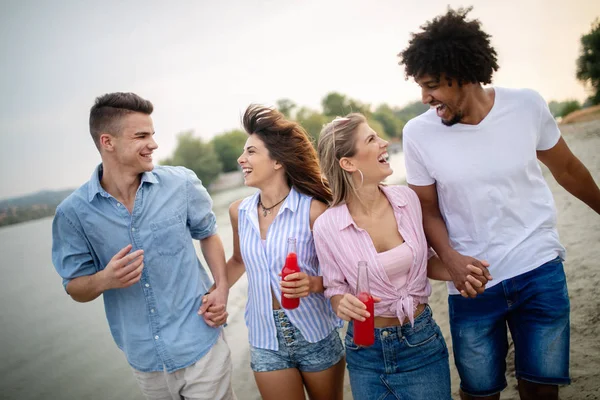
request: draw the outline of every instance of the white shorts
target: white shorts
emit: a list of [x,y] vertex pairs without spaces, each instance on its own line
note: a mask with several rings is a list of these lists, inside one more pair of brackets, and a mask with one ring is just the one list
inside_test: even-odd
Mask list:
[[232,370],[231,354],[222,332],[217,341],[210,351],[193,365],[170,373],[165,372],[143,372],[133,369],[134,375],[142,392],[147,400],[180,400],[184,399],[205,400],[237,400],[231,384]]

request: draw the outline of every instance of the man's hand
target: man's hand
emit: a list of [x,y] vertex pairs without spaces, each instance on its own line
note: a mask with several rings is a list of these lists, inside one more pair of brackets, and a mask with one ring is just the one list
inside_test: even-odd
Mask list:
[[[443,263],[445,264],[454,284],[458,291],[467,293],[471,297],[475,297],[471,295],[473,290],[479,293],[483,293],[486,283],[493,278],[488,271],[489,263],[484,260],[478,260],[472,257],[466,256],[454,251],[448,256],[442,258]],[[469,283],[468,274],[483,284],[481,287],[475,287]],[[468,268],[471,266],[476,267],[482,271],[482,275],[474,274],[472,269]]]
[[129,244],[114,255],[104,270],[101,271],[105,290],[109,289],[124,288],[128,287],[138,282],[141,278],[142,271],[144,266],[143,261],[143,250],[137,250],[129,254],[128,254],[133,245]]
[[203,296],[201,306],[198,311],[198,315],[202,316],[207,324],[212,327],[217,327],[226,323],[228,315],[226,309],[229,291],[228,288],[218,288]]
[[483,270],[479,268],[472,265],[467,265],[467,267],[470,272],[465,283],[465,289],[460,291],[461,296],[465,297],[474,298],[485,291],[485,286],[488,280],[484,275]]

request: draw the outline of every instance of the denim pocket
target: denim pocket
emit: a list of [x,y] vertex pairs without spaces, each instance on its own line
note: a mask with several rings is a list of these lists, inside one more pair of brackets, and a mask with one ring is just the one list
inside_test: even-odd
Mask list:
[[427,322],[427,325],[419,329],[412,330],[410,333],[403,336],[404,341],[408,347],[417,347],[422,346],[437,339],[438,337],[438,332],[435,325],[430,322]]
[[361,346],[355,344],[353,340],[353,336],[348,332],[347,331],[344,341],[344,345],[346,349],[347,350],[356,351],[361,349]]
[[172,256],[178,254],[184,247],[186,242],[185,237],[186,226],[181,216],[177,215],[176,216],[158,222],[154,222],[150,224],[154,240],[154,244],[157,251],[161,256]]

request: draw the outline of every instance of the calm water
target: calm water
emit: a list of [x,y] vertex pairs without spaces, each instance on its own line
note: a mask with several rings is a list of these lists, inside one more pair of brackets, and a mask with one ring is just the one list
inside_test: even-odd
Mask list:
[[[63,290],[60,277],[56,273],[51,262],[51,217],[0,229],[0,337],[0,399],[63,399],[67,400],[96,399],[143,400],[124,356],[114,343],[108,328],[101,298],[86,304],[73,302]],[[256,398],[257,393],[250,380],[251,375],[247,361],[247,332],[243,320],[243,311],[247,286],[247,281],[243,277],[231,291],[229,304],[230,322],[226,332],[233,355],[236,392],[241,400]],[[223,240],[227,257],[231,256],[232,236],[228,215],[228,205],[235,200],[253,193],[253,189],[240,188],[213,195],[220,234]],[[395,172],[388,182],[395,183],[404,178],[403,156],[395,153],[390,160]]]

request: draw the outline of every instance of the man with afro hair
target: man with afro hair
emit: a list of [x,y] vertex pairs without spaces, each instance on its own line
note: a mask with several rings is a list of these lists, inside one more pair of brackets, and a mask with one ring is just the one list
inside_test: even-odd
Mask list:
[[[569,384],[569,324],[570,306],[563,266],[566,251],[559,241],[553,197],[542,175],[538,160],[545,164],[562,187],[600,214],[600,190],[587,169],[572,153],[563,139],[544,99],[534,90],[483,86],[491,83],[493,73],[498,70],[497,55],[479,21],[467,19],[468,9],[449,10],[423,25],[420,32],[412,34],[408,47],[398,55],[408,77],[412,77],[421,88],[423,102],[432,108],[406,124],[403,139],[408,184],[418,195],[422,204],[425,231],[429,242],[445,264],[453,279],[448,285],[450,322],[455,361],[461,380],[461,399],[500,399],[500,392],[506,387],[507,325],[514,341],[516,372],[521,399],[558,399],[558,385]],[[490,280],[485,291],[474,298],[463,298],[459,294],[465,287],[468,263],[484,268],[489,265]]]

